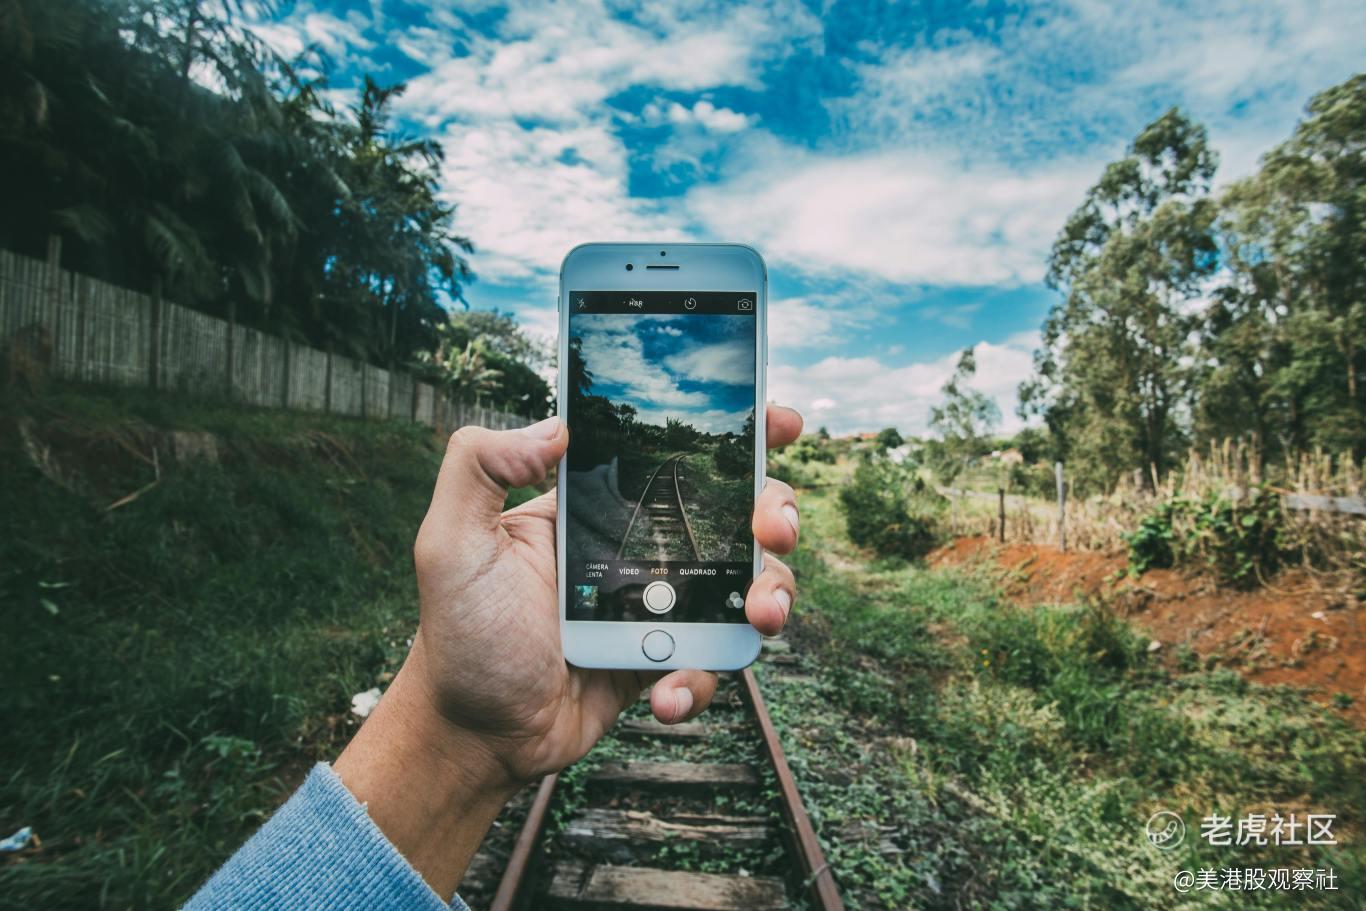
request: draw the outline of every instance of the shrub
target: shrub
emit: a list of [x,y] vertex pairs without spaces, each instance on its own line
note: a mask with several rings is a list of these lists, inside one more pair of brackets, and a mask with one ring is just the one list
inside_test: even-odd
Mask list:
[[770,455],[766,464],[766,472],[768,476],[785,482],[795,488],[818,486],[822,480],[819,469],[809,462],[792,458],[785,454]]
[[1173,500],[1161,504],[1151,513],[1143,518],[1135,530],[1122,536],[1128,547],[1128,568],[1131,575],[1137,576],[1153,568],[1171,568],[1175,562],[1173,515],[1181,501]]
[[857,468],[851,481],[840,490],[840,499],[849,536],[859,546],[871,548],[881,555],[913,559],[922,557],[934,547],[938,537],[937,530],[944,506],[944,499],[926,490],[912,478],[909,472],[883,459],[873,458],[864,462]]
[[1186,565],[1198,566],[1208,571],[1222,584],[1248,588],[1275,572],[1288,556],[1287,530],[1278,495],[1264,488],[1254,488],[1247,499],[1236,502],[1218,494],[1209,494],[1198,500],[1177,497],[1162,503],[1141,520],[1136,530],[1123,536],[1128,548],[1130,574],[1139,575],[1149,569]]
[[740,437],[735,439],[723,439],[717,445],[714,456],[714,462],[717,469],[723,476],[734,478],[744,477],[752,472],[754,468],[753,438]]

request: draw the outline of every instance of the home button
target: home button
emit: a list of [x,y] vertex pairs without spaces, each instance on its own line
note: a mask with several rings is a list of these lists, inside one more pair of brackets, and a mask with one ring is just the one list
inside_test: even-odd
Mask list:
[[673,637],[663,630],[652,630],[645,635],[642,641],[642,650],[646,657],[655,662],[662,662],[671,657],[674,652],[675,646]]

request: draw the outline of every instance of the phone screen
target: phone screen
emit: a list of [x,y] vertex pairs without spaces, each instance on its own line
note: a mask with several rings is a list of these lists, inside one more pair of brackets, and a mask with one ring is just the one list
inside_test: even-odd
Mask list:
[[565,485],[567,614],[569,620],[647,622],[745,622],[743,603],[753,575],[754,544],[751,523],[755,484],[756,292],[571,291],[568,296],[569,328],[566,421],[570,434]]

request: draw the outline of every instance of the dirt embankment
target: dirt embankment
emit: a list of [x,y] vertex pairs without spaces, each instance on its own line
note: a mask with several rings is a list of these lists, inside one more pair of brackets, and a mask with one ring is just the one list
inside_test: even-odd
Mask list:
[[1179,645],[1187,645],[1203,659],[1235,669],[1254,682],[1270,685],[1283,684],[1306,689],[1314,700],[1337,707],[1360,726],[1366,726],[1366,643],[1363,639],[1363,606],[1353,597],[1319,589],[1309,575],[1291,571],[1276,577],[1271,585],[1248,593],[1218,588],[1209,578],[1173,570],[1151,570],[1135,580],[1127,577],[1125,556],[1091,552],[1059,552],[1056,547],[1024,544],[999,545],[986,537],[961,538],[929,555],[931,565],[984,564],[998,572],[1007,594],[1019,604],[1055,603],[1102,596],[1135,625],[1147,631],[1160,646],[1152,646],[1168,661],[1176,661]]

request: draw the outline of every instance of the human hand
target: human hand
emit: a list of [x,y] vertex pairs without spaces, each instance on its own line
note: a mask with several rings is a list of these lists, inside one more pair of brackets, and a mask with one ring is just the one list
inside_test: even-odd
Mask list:
[[[470,841],[468,827],[443,832],[440,852],[432,850],[432,832],[420,820],[440,807],[467,820],[486,816],[485,829],[507,797],[523,784],[581,759],[651,682],[651,708],[661,723],[678,723],[702,713],[715,694],[716,674],[697,670],[661,672],[589,670],[567,665],[562,654],[556,580],[556,494],[552,492],[503,513],[507,487],[538,484],[566,450],[569,434],[557,418],[522,430],[497,432],[469,426],[452,435],[414,551],[422,613],[413,646],[393,685],[334,768],[387,834],[440,893],[447,882],[453,891],[464,864],[451,881],[452,857],[461,853],[456,844]],[[755,506],[752,529],[765,554],[764,567],[746,595],[745,616],[760,633],[774,635],[782,629],[796,595],[793,574],[773,553],[789,553],[798,541],[798,518],[794,492],[786,483],[768,478]],[[785,445],[800,435],[802,417],[792,409],[768,406],[766,436],[770,447]],[[423,798],[411,790],[413,779],[428,774],[449,777],[451,785]],[[393,795],[393,778],[409,781],[409,793]],[[472,855],[483,827],[468,849]]]

